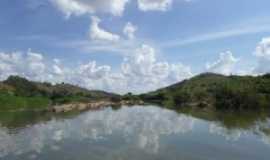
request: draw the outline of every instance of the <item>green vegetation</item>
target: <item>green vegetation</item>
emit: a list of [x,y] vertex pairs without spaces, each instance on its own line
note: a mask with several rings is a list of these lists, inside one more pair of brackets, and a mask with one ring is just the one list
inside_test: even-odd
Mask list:
[[172,108],[191,106],[207,109],[230,110],[248,110],[252,109],[261,110],[270,109],[270,74],[255,77],[249,76],[226,76],[215,74],[209,73],[205,73],[190,79],[156,91],[145,94],[139,95],[140,98],[147,102],[156,103]]
[[270,74],[255,77],[251,76],[225,76],[217,74],[205,73],[165,88],[149,93],[138,95],[134,95],[131,93],[121,96],[115,94],[99,91],[92,91],[72,85],[63,83],[54,85],[47,83],[33,82],[17,76],[12,76],[0,83],[0,110],[9,110],[24,109],[26,110],[41,109],[45,108],[51,105],[75,102],[86,102],[100,100],[109,100],[114,102],[118,102],[122,100],[127,101],[137,101],[142,100],[145,102],[158,104],[175,109],[185,107],[194,107],[209,110],[215,109],[220,110],[263,110],[270,109]]
[[119,95],[114,94],[101,91],[92,91],[85,89],[72,85],[63,83],[54,85],[46,82],[44,83],[30,81],[24,78],[16,76],[11,76],[6,80],[0,83],[0,111],[13,110],[38,110],[43,109],[55,104],[59,104],[75,102],[88,102],[96,100],[120,99]]
[[6,110],[12,110],[21,109],[25,110],[40,109],[47,107],[50,103],[50,101],[48,98],[44,97],[25,97],[17,96],[1,93],[0,96],[0,104],[1,102],[0,109],[1,111]]
[[128,101],[139,101],[140,99],[138,96],[134,95],[133,94],[129,92],[129,93],[126,94],[121,97],[121,100]]

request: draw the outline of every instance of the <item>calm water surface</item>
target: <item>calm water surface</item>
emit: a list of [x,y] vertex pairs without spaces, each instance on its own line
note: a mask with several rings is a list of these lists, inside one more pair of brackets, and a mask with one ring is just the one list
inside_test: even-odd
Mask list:
[[178,160],[270,160],[270,118],[259,116],[259,117],[247,115],[234,115],[222,116],[218,114],[201,115],[181,113],[153,106],[137,106],[133,107],[123,107],[117,110],[109,108],[98,111],[90,111],[77,115],[71,115],[59,117],[36,115],[32,113],[26,113],[22,114],[14,113],[0,113],[0,160],[25,160],[29,159],[44,160],[56,160],[60,159],[67,160],[149,160],[155,159]]

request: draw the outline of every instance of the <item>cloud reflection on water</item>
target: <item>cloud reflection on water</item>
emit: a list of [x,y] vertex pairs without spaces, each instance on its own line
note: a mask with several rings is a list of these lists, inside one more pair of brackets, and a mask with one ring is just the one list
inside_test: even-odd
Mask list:
[[[108,143],[116,137],[120,137],[121,143],[116,145],[123,145],[124,149],[130,147],[142,150],[154,154],[160,151],[162,138],[172,136],[181,136],[190,134],[193,129],[200,132],[196,125],[208,124],[205,126],[210,128],[207,136],[216,135],[224,137],[227,140],[231,140],[236,141],[243,136],[251,133],[251,130],[237,129],[228,129],[215,122],[209,122],[201,120],[182,114],[177,113],[173,111],[152,106],[143,107],[139,106],[135,107],[124,107],[118,110],[114,110],[110,108],[98,111],[91,111],[84,113],[73,119],[57,120],[56,119],[46,122],[28,126],[15,133],[11,133],[7,128],[0,126],[0,158],[5,157],[10,155],[14,156],[18,156],[26,154],[30,154],[29,157],[34,159],[39,154],[61,150],[68,143],[72,142],[87,143],[94,147],[99,143]],[[270,144],[269,136],[260,130],[263,128],[270,128],[270,122],[268,121],[264,123],[260,123],[252,128],[252,133],[256,132],[264,142]]]
[[[230,129],[225,127],[218,122],[213,122],[209,124],[209,133],[215,135],[221,136],[225,138],[226,140],[231,141],[237,141],[241,138],[243,138],[249,136],[252,132],[254,135],[258,135],[260,140],[264,143],[268,145],[270,145],[270,119],[267,120],[263,122],[261,121],[256,122],[256,125],[253,125],[251,128],[247,129],[236,128]],[[268,129],[268,133],[267,131]]]
[[58,121],[54,120],[44,123],[38,124],[25,128],[14,134],[10,134],[7,128],[3,127],[0,127],[0,157],[3,157],[9,154],[19,155],[31,152],[41,153],[45,147],[49,147],[53,150],[59,150],[59,148],[56,144],[70,139],[79,141],[82,140],[93,140],[98,141],[102,139],[107,139],[117,133],[128,143],[134,144],[138,147],[153,152],[158,152],[160,137],[164,135],[183,134],[192,130],[195,119],[191,117],[183,115],[180,115],[175,112],[164,109],[148,106],[150,107],[131,107],[133,108],[125,107],[118,110],[114,110],[110,108],[104,110],[85,113],[74,119],[62,120]]

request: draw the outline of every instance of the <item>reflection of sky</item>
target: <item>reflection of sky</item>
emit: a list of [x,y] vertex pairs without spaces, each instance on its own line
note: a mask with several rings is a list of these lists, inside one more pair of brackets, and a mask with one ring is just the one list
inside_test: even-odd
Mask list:
[[[38,155],[49,151],[58,151],[64,149],[63,145],[69,141],[82,143],[103,142],[112,141],[113,138],[120,137],[125,141],[115,145],[123,145],[123,150],[127,149],[125,144],[132,148],[140,149],[146,152],[154,154],[159,152],[162,144],[162,138],[167,137],[178,137],[190,134],[192,130],[196,130],[197,133],[201,130],[196,127],[205,122],[191,117],[168,110],[155,107],[136,107],[124,107],[118,110],[113,110],[109,108],[99,111],[93,111],[87,112],[73,119],[61,120],[52,120],[48,122],[33,125],[20,130],[16,133],[11,134],[9,130],[4,127],[0,127],[0,158],[11,155],[19,156],[25,154],[30,154],[29,158],[37,159]],[[227,140],[232,140],[236,141],[241,137],[250,133],[250,131],[244,130],[229,130],[216,123],[208,123],[209,129],[207,136],[215,135],[223,137]],[[270,128],[269,121],[267,122],[258,124],[252,131],[256,132],[265,143],[269,143],[269,137],[259,130],[262,128]],[[204,137],[190,137],[193,139],[200,139],[203,143]]]
[[270,134],[266,135],[268,134],[263,131],[267,130],[270,131],[270,120],[264,121],[266,122],[259,121],[253,126],[248,130],[243,129],[239,129],[235,128],[236,129],[230,129],[226,128],[219,123],[214,122],[209,124],[209,133],[212,134],[221,136],[225,137],[226,140],[235,141],[239,140],[241,138],[247,137],[250,133],[251,132],[259,136],[263,143],[268,144],[270,144]]
[[219,125],[215,123],[211,123],[209,126],[209,133],[218,135],[223,136],[227,139],[225,140],[230,140],[235,141],[239,139],[240,137],[245,135],[249,131],[239,129],[235,129],[231,130],[221,126],[222,125]]
[[[264,123],[260,123],[256,126],[255,130],[256,134],[260,135],[262,137],[262,141],[267,144],[270,145],[270,119],[269,119]],[[262,132],[262,130],[266,131],[267,132]]]
[[116,133],[123,137],[128,142],[134,144],[138,147],[153,152],[157,152],[159,148],[159,141],[161,136],[164,135],[179,134],[188,132],[192,130],[194,119],[190,117],[178,114],[172,111],[153,107],[149,107],[145,108],[141,107],[126,108],[128,107],[115,111],[111,109],[106,109],[101,111],[89,112],[80,116],[75,119],[58,121],[54,120],[43,124],[37,124],[28,128],[26,128],[15,134],[9,134],[7,129],[3,127],[0,128],[0,158],[10,154],[20,155],[29,152],[41,153],[44,148],[49,146],[53,150],[59,150],[58,143],[67,139],[80,140],[103,140]]

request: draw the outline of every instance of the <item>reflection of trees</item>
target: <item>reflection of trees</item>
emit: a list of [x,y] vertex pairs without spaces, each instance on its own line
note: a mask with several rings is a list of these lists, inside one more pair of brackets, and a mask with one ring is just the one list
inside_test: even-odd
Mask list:
[[251,128],[259,122],[265,122],[269,119],[270,115],[268,112],[252,111],[242,111],[240,112],[234,111],[218,110],[220,111],[214,110],[207,110],[195,109],[185,108],[177,112],[184,113],[187,115],[190,115],[197,118],[209,121],[217,122],[224,127],[230,129],[249,129]]
[[34,111],[22,111],[12,112],[6,111],[8,112],[0,112],[0,124],[10,129],[17,128],[23,128],[30,125],[36,125],[34,124],[50,121],[55,118],[62,119],[74,118],[74,117],[78,116],[79,113],[75,112],[64,113],[60,115],[59,113],[57,116],[51,113],[46,112]]
[[268,119],[269,120],[254,122],[254,125],[248,127],[250,128],[239,128],[233,127],[235,128],[229,128],[225,127],[222,123],[218,122],[212,122],[209,126],[209,131],[212,135],[213,134],[225,137],[228,140],[236,141],[240,138],[244,136],[250,134],[248,133],[253,133],[259,136],[262,141],[266,144],[270,144],[270,120]]
[[224,137],[228,140],[237,140],[241,137],[244,136],[249,133],[257,134],[261,138],[264,143],[270,144],[270,122],[269,118],[270,116],[268,112],[254,111],[243,111],[239,112],[235,111],[224,111],[220,110],[218,111],[208,110],[204,111],[196,109],[189,109],[185,108],[178,112],[186,113],[184,114],[190,115],[197,118],[209,121],[211,122],[209,126],[209,133],[219,135]]

